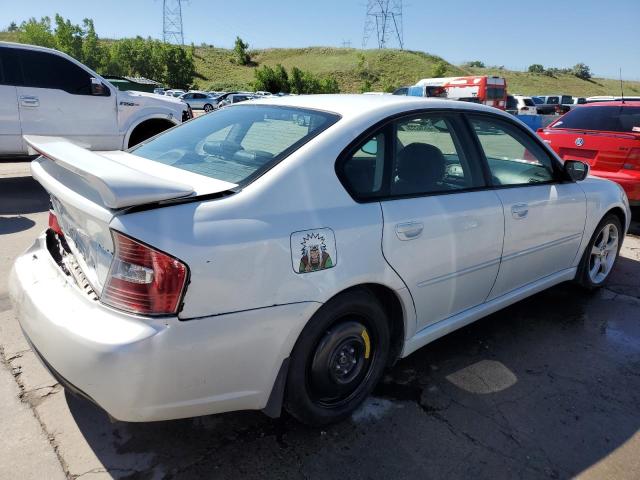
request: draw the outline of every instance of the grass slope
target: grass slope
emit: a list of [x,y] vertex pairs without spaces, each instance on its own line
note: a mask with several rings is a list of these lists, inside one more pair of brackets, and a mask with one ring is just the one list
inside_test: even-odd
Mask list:
[[[199,47],[196,50],[196,68],[198,75],[197,84],[202,87],[250,88],[254,78],[254,68],[261,65],[273,66],[281,64],[290,71],[293,66],[323,76],[335,76],[342,92],[359,92],[363,82],[361,72],[365,71],[371,79],[372,90],[382,90],[385,85],[397,86],[415,83],[417,79],[431,76],[436,63],[443,59],[421,52],[390,50],[364,50],[324,47],[313,47],[297,49],[268,49],[251,51],[253,66],[239,66],[231,63],[231,51],[217,48]],[[447,75],[463,75],[465,70],[445,62]],[[360,62],[359,53],[364,55],[364,69],[359,66]]]
[[[342,92],[359,92],[363,83],[359,54],[363,54],[365,58],[364,69],[371,80],[373,90],[383,90],[385,86],[411,85],[421,78],[431,77],[436,63],[443,59],[421,52],[393,50],[361,50],[349,48],[315,47],[291,49],[268,49],[252,51],[253,66],[241,66],[231,63],[231,50],[211,47],[196,47],[196,64],[197,76],[195,80],[197,87],[207,89],[251,89],[254,78],[254,69],[261,65],[275,66],[278,62],[290,70],[294,66],[322,76],[332,75],[336,78]],[[577,96],[608,95],[620,95],[619,80],[596,78],[586,81],[571,75],[559,75],[555,77],[504,70],[472,68],[466,70],[445,62],[447,68],[445,76],[453,76],[471,74],[504,76],[507,80],[509,92],[528,95],[561,93]],[[624,81],[624,93],[631,96],[640,96],[640,82]],[[17,41],[17,34],[13,32],[0,32],[0,41]]]

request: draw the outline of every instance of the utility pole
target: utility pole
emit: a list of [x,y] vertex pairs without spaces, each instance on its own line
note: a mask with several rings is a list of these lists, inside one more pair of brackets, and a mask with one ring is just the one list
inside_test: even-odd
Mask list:
[[367,6],[362,44],[365,49],[371,36],[376,35],[377,42],[379,49],[388,48],[388,43],[391,39],[396,41],[401,51],[404,47],[402,14],[403,6],[403,0],[369,0]]
[[343,40],[341,44],[342,48],[351,48],[352,42],[349,40]]
[[184,40],[181,2],[184,0],[163,0],[163,41],[166,43],[170,43],[184,45]]

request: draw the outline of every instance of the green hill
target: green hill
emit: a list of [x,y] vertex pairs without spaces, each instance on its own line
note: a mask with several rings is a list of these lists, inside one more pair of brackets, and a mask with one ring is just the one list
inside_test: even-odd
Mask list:
[[[370,82],[371,90],[378,91],[413,84],[419,79],[434,76],[436,65],[442,64],[446,72],[438,76],[452,76],[472,74],[485,75],[498,75],[506,78],[509,92],[528,95],[560,93],[578,96],[607,95],[618,95],[620,91],[619,80],[595,78],[583,81],[572,75],[558,75],[554,77],[506,70],[485,68],[463,68],[450,64],[438,57],[423,52],[392,50],[362,50],[350,48],[316,47],[289,49],[264,49],[251,51],[252,65],[242,66],[232,63],[230,50],[205,46],[195,47],[196,72],[195,86],[204,89],[251,89],[254,78],[254,69],[262,65],[274,66],[280,63],[289,70],[295,66],[321,76],[332,76],[336,78],[342,92],[360,92],[366,80]],[[624,81],[625,94],[640,96],[640,82]],[[0,32],[0,41],[17,41],[17,34],[13,32]]]

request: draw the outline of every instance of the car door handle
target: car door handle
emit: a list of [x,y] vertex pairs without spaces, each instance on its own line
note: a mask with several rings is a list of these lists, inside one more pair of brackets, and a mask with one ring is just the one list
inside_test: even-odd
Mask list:
[[400,223],[395,226],[395,231],[398,238],[403,241],[410,240],[417,238],[420,236],[424,228],[423,224],[419,222],[410,222],[406,223]]
[[38,97],[32,96],[20,96],[19,98],[22,106],[31,107],[35,107],[39,106],[39,101]]
[[516,204],[511,207],[512,215],[515,219],[520,219],[525,218],[528,214],[528,205],[526,204]]

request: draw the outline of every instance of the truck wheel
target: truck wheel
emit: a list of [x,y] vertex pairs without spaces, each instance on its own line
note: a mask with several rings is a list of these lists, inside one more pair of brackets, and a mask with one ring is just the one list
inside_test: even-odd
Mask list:
[[389,352],[390,334],[388,320],[380,303],[369,290],[363,288],[344,292],[321,307],[314,315],[302,332],[292,352],[285,393],[285,409],[302,423],[313,426],[325,425],[343,420],[355,410],[371,392],[383,374]]

